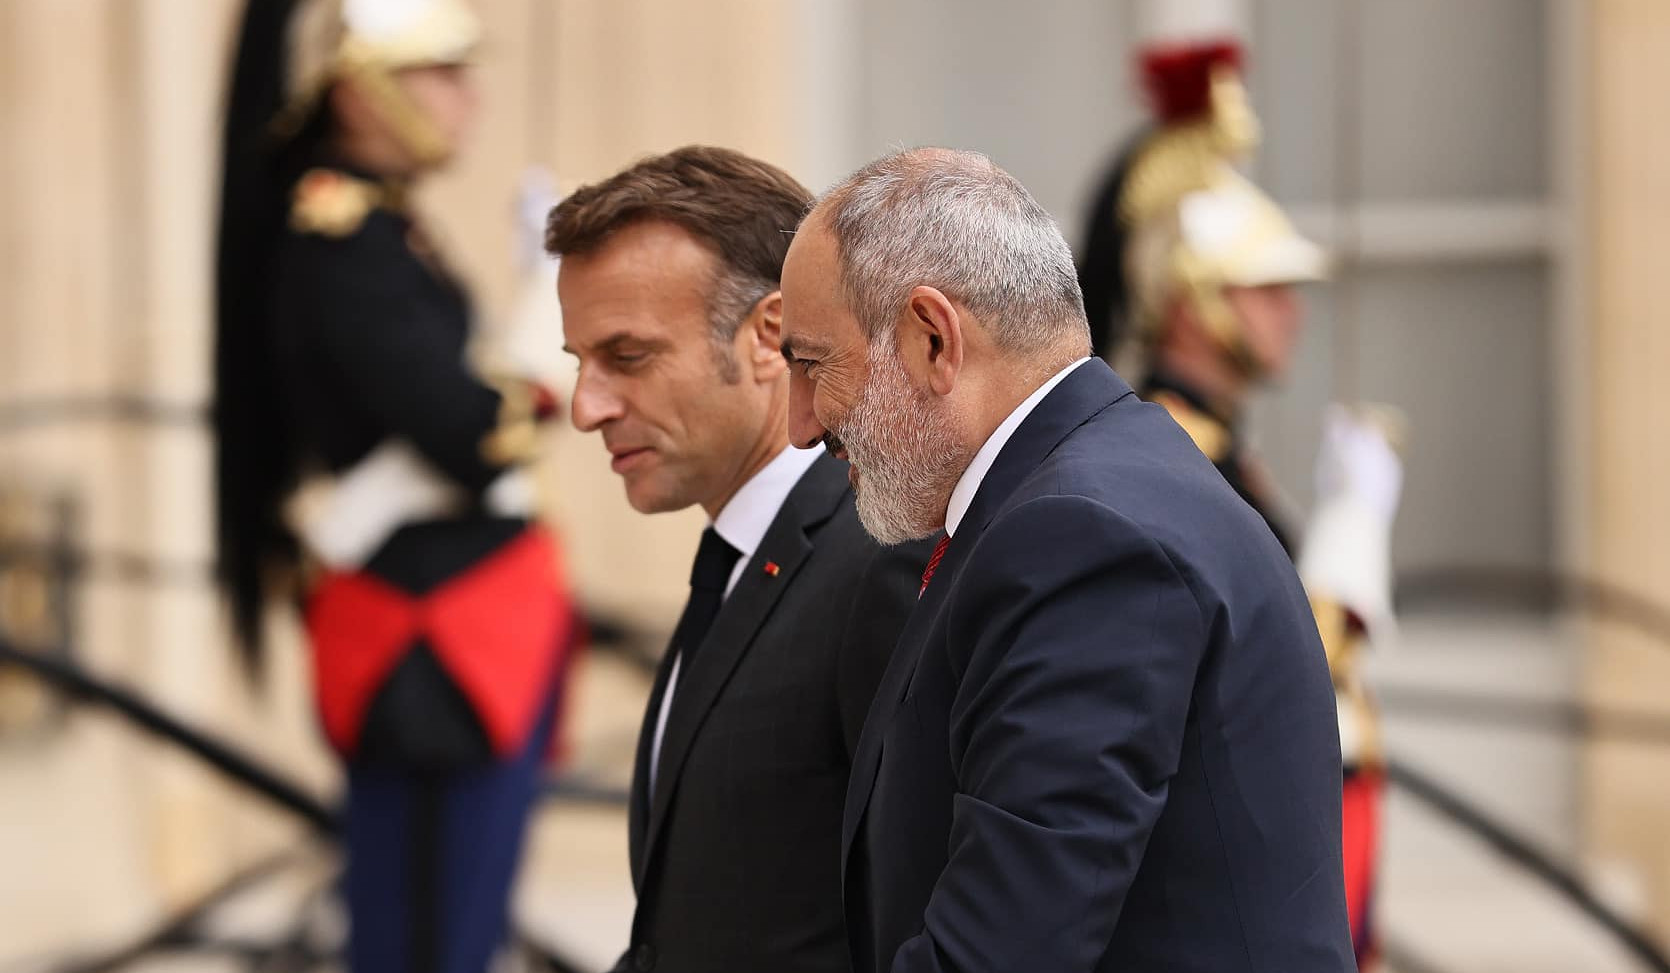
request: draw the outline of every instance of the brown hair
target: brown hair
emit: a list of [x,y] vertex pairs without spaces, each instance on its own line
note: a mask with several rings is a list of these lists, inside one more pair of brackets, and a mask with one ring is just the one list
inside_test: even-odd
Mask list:
[[663,220],[681,227],[717,254],[721,266],[707,304],[716,342],[727,349],[739,325],[756,303],[780,286],[782,268],[793,232],[813,200],[810,191],[781,169],[732,150],[706,146],[687,146],[665,154],[647,158],[605,180],[578,189],[553,208],[547,219],[545,248],[553,257],[594,252],[622,228],[642,220]]

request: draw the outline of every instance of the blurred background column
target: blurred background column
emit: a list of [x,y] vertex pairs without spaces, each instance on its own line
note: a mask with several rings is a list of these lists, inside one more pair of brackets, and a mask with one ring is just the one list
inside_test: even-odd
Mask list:
[[[78,513],[72,542],[87,560],[75,587],[74,649],[78,663],[139,691],[186,720],[224,735],[323,788],[328,778],[314,742],[297,652],[278,652],[264,693],[256,694],[236,674],[209,574],[212,560],[208,394],[210,263],[226,53],[237,3],[164,0],[0,0],[0,461],[0,488],[69,501]],[[0,835],[0,904],[20,936],[48,942],[138,928],[276,846],[294,844],[295,829],[264,808],[256,807],[185,758],[106,718],[77,716],[51,735],[0,739],[0,803],[8,812]]]
[[[1660,0],[1593,0],[1585,5],[1588,130],[1579,141],[1587,147],[1587,315],[1589,334],[1586,387],[1587,462],[1581,470],[1588,523],[1587,565],[1596,578],[1664,606],[1670,603],[1670,443],[1664,424],[1670,416],[1670,314],[1670,256],[1663,243],[1670,224],[1670,130],[1663,98],[1670,85],[1670,5]],[[1604,880],[1637,906],[1662,938],[1670,939],[1670,842],[1664,835],[1670,815],[1670,749],[1602,738],[1589,746],[1585,763],[1585,817],[1590,850]],[[1670,716],[1670,645],[1620,625],[1598,624],[1590,631],[1586,691],[1591,705]]]
[[[57,421],[45,414],[53,403],[102,394],[116,383],[123,344],[115,317],[132,290],[117,268],[118,232],[132,211],[120,200],[120,111],[121,36],[109,3],[84,0],[53,3],[7,0],[0,4],[0,368],[0,401],[6,408],[0,428],[0,475],[18,507],[61,496],[76,504],[82,534],[113,539],[130,524],[131,498],[113,487],[133,473],[133,456],[110,423]],[[71,747],[62,739],[27,748],[13,738],[0,741],[0,803],[8,812],[0,839],[0,898],[13,928],[23,935],[61,924],[62,914],[97,911],[116,925],[141,921],[149,905],[149,877],[133,817],[118,821],[97,812],[96,801],[125,805],[137,780],[126,775],[132,747],[120,734],[94,731],[77,740],[74,768],[54,759]],[[121,584],[104,584],[82,590],[82,654],[105,662],[131,662],[109,636],[139,617],[141,594]],[[39,851],[41,830],[50,824],[85,833],[86,858],[58,869]],[[100,883],[76,873],[96,863],[104,868]]]

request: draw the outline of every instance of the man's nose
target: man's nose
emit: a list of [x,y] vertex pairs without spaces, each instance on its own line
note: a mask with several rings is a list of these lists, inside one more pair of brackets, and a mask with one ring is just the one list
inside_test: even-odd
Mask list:
[[813,406],[815,386],[811,379],[791,372],[789,412],[789,437],[792,444],[803,449],[812,448],[820,442],[828,431],[817,418]]
[[597,379],[590,369],[582,367],[575,386],[572,403],[572,420],[576,428],[583,432],[594,432],[608,421],[621,418],[624,410],[620,397],[612,392],[604,381]]

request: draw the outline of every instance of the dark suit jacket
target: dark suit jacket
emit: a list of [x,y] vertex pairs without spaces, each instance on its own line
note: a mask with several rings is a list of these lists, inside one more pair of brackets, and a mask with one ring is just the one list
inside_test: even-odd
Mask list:
[[1160,407],[1144,403],[1100,360],[1081,365],[1045,397],[1000,452],[900,640],[867,721],[854,765],[844,821],[845,898],[856,969],[862,972],[1145,973],[1338,973],[1354,969],[1343,895],[1339,747],[1330,679],[1306,597],[1279,543]]
[[832,973],[849,969],[840,900],[840,821],[852,755],[878,681],[916,598],[928,550],[923,543],[883,549],[866,535],[857,519],[845,463],[825,455],[814,463],[795,486],[723,606],[692,664],[682,668],[662,743],[653,803],[646,804],[649,751],[670,664],[662,663],[641,731],[630,818],[631,864],[638,897],[631,946],[617,969],[704,973]]

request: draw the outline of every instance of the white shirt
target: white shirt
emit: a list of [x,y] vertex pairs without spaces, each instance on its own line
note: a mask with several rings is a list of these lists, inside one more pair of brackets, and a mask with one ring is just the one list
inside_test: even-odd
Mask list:
[[[744,484],[722,509],[712,525],[718,535],[740,553],[726,585],[725,598],[732,591],[793,488],[825,449],[821,443],[814,448],[801,449],[785,446],[783,450]],[[657,778],[659,754],[682,663],[682,652],[673,662],[667,685],[660,702],[650,758],[650,795]]]
[[967,467],[951,493],[946,513],[945,528],[948,536],[952,536],[965,516],[984,478],[1011,436],[1049,392],[1074,370],[1091,359],[1087,356],[1072,363],[1055,374],[1018,405],[990,435]]

